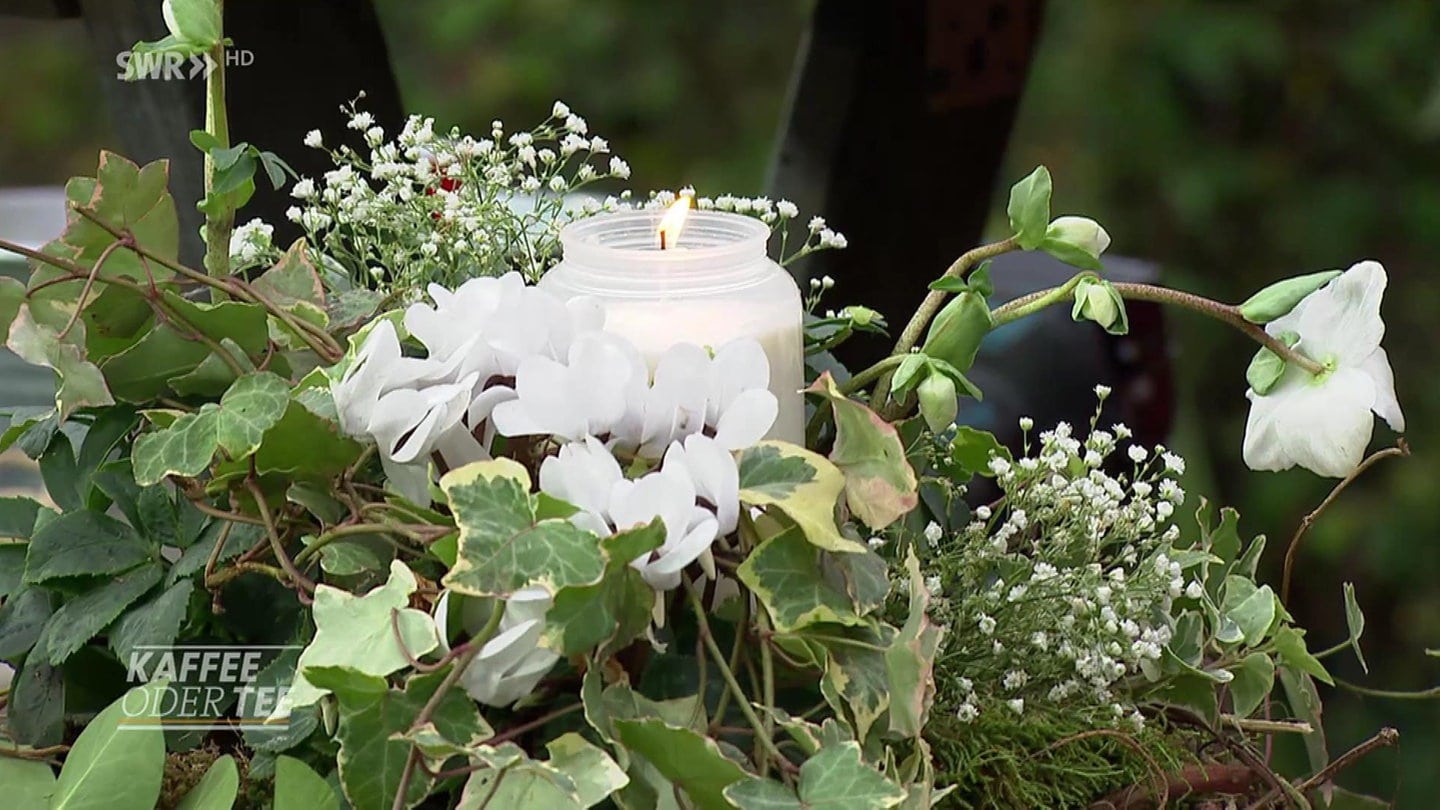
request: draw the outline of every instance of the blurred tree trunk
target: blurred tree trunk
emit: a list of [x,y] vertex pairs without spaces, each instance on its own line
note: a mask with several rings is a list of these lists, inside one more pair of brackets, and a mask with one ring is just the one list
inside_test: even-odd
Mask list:
[[[811,277],[830,274],[839,284],[836,302],[865,302],[895,322],[913,312],[929,282],[958,255],[975,244],[983,228],[1040,29],[1044,0],[896,0],[880,3],[863,0],[819,0],[795,70],[783,134],[771,169],[770,194],[794,200],[806,212],[821,213],[850,240],[847,250],[820,254],[803,270]],[[843,347],[842,360],[853,366],[868,364],[887,352],[884,340],[855,340]]]

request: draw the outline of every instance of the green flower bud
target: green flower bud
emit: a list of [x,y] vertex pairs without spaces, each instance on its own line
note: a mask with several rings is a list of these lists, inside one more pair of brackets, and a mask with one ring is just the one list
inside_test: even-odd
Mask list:
[[1110,333],[1119,335],[1128,333],[1128,320],[1123,299],[1110,283],[1101,279],[1085,278],[1076,287],[1074,293],[1074,304],[1072,308],[1072,319],[1076,321],[1087,320],[1093,321]]
[[923,353],[912,352],[902,360],[891,379],[891,390],[892,394],[900,395],[906,392],[915,385],[921,371],[925,369],[928,359]]
[[1342,271],[1334,270],[1315,273],[1286,279],[1267,286],[1253,295],[1239,306],[1239,313],[1248,321],[1258,324],[1268,323],[1289,313],[1306,297],[1340,275]]
[[[1261,348],[1254,357],[1247,368],[1246,377],[1249,386],[1258,394],[1263,396],[1268,393],[1284,374],[1286,363],[1284,359],[1267,348]],[[1292,347],[1298,343],[1299,335],[1294,332],[1286,332],[1278,337],[1285,344]]]
[[856,305],[845,307],[841,314],[853,322],[856,326],[865,327],[870,325],[880,318],[880,314],[876,311],[867,307]]
[[959,408],[956,388],[954,382],[946,375],[932,372],[918,387],[919,408],[921,415],[932,432],[940,433],[948,429],[955,421]]
[[932,322],[921,350],[926,354],[944,361],[963,371],[972,365],[982,340],[992,327],[989,307],[982,296],[974,292],[963,292],[954,297],[941,311]]
[[1077,248],[1094,259],[1098,259],[1111,243],[1110,237],[1103,227],[1090,218],[1075,216],[1064,216],[1057,218],[1049,224],[1046,233],[1046,241],[1066,244]]

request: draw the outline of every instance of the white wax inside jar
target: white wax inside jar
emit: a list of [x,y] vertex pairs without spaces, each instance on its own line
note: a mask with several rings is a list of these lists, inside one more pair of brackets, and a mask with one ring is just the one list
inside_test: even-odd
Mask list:
[[804,444],[804,399],[803,315],[800,292],[786,272],[765,255],[770,229],[755,218],[712,211],[692,211],[676,244],[660,251],[657,230],[663,211],[633,211],[593,216],[568,225],[561,235],[564,260],[541,279],[541,286],[565,298],[583,294],[599,299],[606,312],[606,329],[633,341],[652,368],[668,348],[682,341],[716,349],[737,338],[752,338],[760,344],[770,364],[770,390],[778,401],[778,416],[767,437]]

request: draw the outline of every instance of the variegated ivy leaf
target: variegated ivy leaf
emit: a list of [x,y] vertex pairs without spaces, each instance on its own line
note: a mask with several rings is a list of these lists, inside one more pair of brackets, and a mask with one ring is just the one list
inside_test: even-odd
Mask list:
[[910,586],[909,613],[904,625],[884,656],[891,689],[890,731],[909,737],[918,737],[925,724],[935,694],[934,663],[944,631],[932,622],[926,613],[931,597],[925,585],[918,560],[912,550],[907,556],[905,566]]
[[840,471],[822,456],[789,443],[774,441],[765,441],[744,450],[739,459],[739,498],[746,506],[775,506],[802,528],[806,540],[818,547],[837,552],[864,552],[865,545],[841,535],[835,521],[834,510],[845,483]]
[[577,733],[567,733],[547,743],[546,748],[550,755],[547,765],[567,775],[574,784],[582,806],[587,808],[599,803],[613,793],[629,783],[629,778],[606,752],[590,743]]
[[852,600],[840,584],[826,577],[819,556],[823,552],[810,543],[798,528],[792,528],[766,540],[758,546],[738,569],[739,577],[764,605],[776,629],[781,632],[791,632],[821,622],[855,625],[863,624],[864,620],[856,613]]
[[918,503],[916,474],[908,462],[897,431],[866,406],[847,397],[838,390],[832,377],[827,371],[806,392],[822,396],[833,409],[837,436],[829,458],[843,473],[847,503],[851,511],[872,529],[882,529],[913,510]]
[[440,483],[459,528],[457,561],[443,580],[444,586],[464,595],[505,597],[525,587],[541,587],[553,595],[565,588],[595,585],[605,573],[606,555],[597,537],[562,518],[539,518],[537,498],[531,494],[531,481],[525,468],[513,460],[499,459],[466,465],[443,476]]
[[415,576],[403,562],[396,560],[391,563],[388,582],[360,596],[324,584],[317,586],[312,610],[317,634],[299,657],[295,680],[272,716],[284,718],[292,708],[310,705],[330,691],[312,684],[304,674],[309,667],[341,667],[372,676],[383,677],[406,667],[412,657],[419,657],[435,649],[439,644],[434,623],[425,612],[407,607],[410,596],[418,586]]
[[672,725],[659,718],[632,720],[617,720],[614,724],[620,741],[629,751],[642,757],[670,782],[684,791],[693,806],[702,810],[728,810],[733,807],[726,799],[724,792],[727,787],[746,778],[747,774],[738,764],[726,757],[714,740],[690,729]]
[[197,476],[208,467],[217,450],[223,448],[232,460],[243,458],[257,449],[265,432],[281,418],[288,402],[288,385],[279,377],[267,371],[243,376],[224,395],[219,404],[207,403],[198,411],[183,415],[165,428],[142,436],[135,443],[133,462],[136,482],[143,486],[156,484],[168,475]]

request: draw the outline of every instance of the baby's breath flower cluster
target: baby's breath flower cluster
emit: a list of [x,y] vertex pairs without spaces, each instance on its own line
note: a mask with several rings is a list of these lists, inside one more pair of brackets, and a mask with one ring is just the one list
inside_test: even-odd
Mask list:
[[611,155],[607,140],[590,134],[587,122],[558,100],[547,119],[529,131],[508,132],[501,121],[495,120],[487,137],[475,138],[456,129],[436,134],[434,119],[411,115],[393,141],[375,119],[352,102],[341,109],[349,116],[348,126],[363,138],[364,153],[344,144],[330,145],[317,129],[306,136],[305,145],[328,152],[337,168],[317,179],[302,178],[290,190],[297,202],[286,215],[305,230],[313,247],[345,269],[356,284],[418,290],[431,282],[452,285],[476,276],[498,276],[515,269],[534,280],[558,260],[558,233],[568,216],[564,198],[601,179],[628,179],[631,167],[622,159]]
[[[637,207],[652,210],[668,207],[681,197],[690,197],[695,207],[703,211],[713,210],[751,216],[770,226],[772,233],[779,233],[780,239],[777,262],[783,266],[822,250],[847,248],[848,244],[846,237],[828,226],[824,217],[814,216],[809,219],[803,233],[803,241],[793,248],[790,244],[792,224],[801,220],[799,206],[787,199],[774,201],[767,197],[747,197],[725,194],[714,197],[698,196],[694,187],[685,187],[678,191],[664,190],[651,192],[647,200]],[[617,198],[608,198],[602,203],[589,202],[583,209],[586,213],[624,206],[629,200],[628,194]],[[818,291],[818,283],[812,282],[811,291]],[[828,290],[835,283],[831,279],[824,288]]]
[[1066,422],[1040,434],[1036,445],[1017,461],[993,454],[988,466],[1004,495],[995,505],[975,508],[971,522],[949,539],[934,523],[923,532],[929,557],[927,586],[937,593],[936,619],[952,627],[937,667],[940,708],[966,723],[986,712],[1004,712],[1017,719],[1047,709],[1090,717],[1091,722],[1140,726],[1144,722],[1131,697],[1136,687],[1148,685],[1147,674],[1158,678],[1158,663],[1173,633],[1172,601],[1202,587],[1174,557],[1181,530],[1170,521],[1186,495],[1173,477],[1183,470],[1183,460],[1161,448],[1120,447],[1132,434],[1123,424],[1092,430],[1082,442]]
[[230,248],[230,263],[233,271],[239,271],[271,262],[279,257],[279,252],[273,245],[273,226],[265,223],[259,219],[253,219],[248,222],[235,228],[231,235]]

